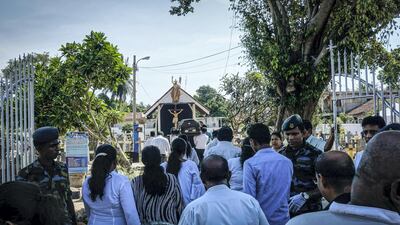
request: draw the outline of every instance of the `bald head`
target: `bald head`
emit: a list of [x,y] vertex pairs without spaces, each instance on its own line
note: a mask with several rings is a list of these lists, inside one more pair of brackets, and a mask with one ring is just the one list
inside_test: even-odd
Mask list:
[[355,169],[353,161],[347,153],[339,151],[330,151],[322,154],[317,158],[315,168],[317,174],[319,174],[325,178],[326,184],[333,188],[337,193],[343,193],[346,187],[350,187],[355,173]]
[[370,140],[364,153],[359,166],[357,170],[357,174],[353,182],[352,197],[352,202],[362,205],[377,207],[400,212],[400,135],[400,131],[386,131],[377,134]]
[[227,179],[229,179],[230,174],[228,164],[226,159],[218,155],[211,155],[209,156],[203,160],[201,167],[201,177],[204,183],[205,182],[220,183]]
[[372,182],[392,181],[396,179],[400,178],[400,131],[385,131],[374,136],[369,142],[361,160],[360,165],[358,171],[357,171],[361,179]]

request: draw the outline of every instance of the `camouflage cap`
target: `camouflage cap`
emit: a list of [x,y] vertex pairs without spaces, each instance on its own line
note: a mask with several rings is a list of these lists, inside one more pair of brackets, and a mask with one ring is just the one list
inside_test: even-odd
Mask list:
[[33,141],[35,146],[38,146],[42,144],[48,143],[52,141],[57,140],[59,137],[59,132],[57,128],[53,127],[42,127],[35,130],[35,131],[32,136],[33,137]]
[[301,117],[297,114],[295,114],[289,117],[283,122],[282,127],[282,131],[285,131],[293,129],[301,125],[303,125],[303,121]]

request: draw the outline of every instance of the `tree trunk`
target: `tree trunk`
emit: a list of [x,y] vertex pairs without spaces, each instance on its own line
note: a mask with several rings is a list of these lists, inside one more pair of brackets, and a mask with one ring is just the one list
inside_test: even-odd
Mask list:
[[[279,106],[278,107],[278,112],[276,122],[276,130],[281,131],[281,127],[285,119],[294,114],[299,114],[303,120],[306,119],[311,121],[313,115],[318,104],[319,97],[311,100],[305,104],[301,105],[302,104],[295,104],[299,106],[293,107],[289,106],[283,101],[281,101]],[[300,101],[302,100],[297,97],[297,101],[302,102]]]

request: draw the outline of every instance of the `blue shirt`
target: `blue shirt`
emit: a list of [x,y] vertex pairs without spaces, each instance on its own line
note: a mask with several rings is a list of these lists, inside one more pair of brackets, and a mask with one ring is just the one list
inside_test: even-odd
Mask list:
[[104,188],[104,194],[101,200],[98,195],[95,202],[90,197],[90,191],[88,183],[89,177],[85,180],[82,188],[83,202],[84,202],[85,210],[89,218],[88,225],[139,225],[140,221],[135,202],[131,184],[128,178],[113,171],[112,171],[106,179],[106,184]]
[[233,190],[242,191],[243,189],[243,170],[242,166],[240,162],[240,157],[236,157],[236,158],[229,159],[228,162],[229,169],[231,172],[231,177],[229,181],[230,187]]
[[230,190],[225,184],[210,187],[203,196],[192,202],[185,208],[179,222],[179,225],[267,225],[269,224],[258,202],[252,197],[239,191]]
[[[182,162],[181,167],[179,171],[178,176],[179,185],[181,189],[185,205],[189,204],[192,201],[198,198],[204,194],[205,192],[205,188],[200,178],[199,171],[197,166],[193,161],[189,160]],[[167,163],[166,162],[161,164],[164,168],[165,170],[167,166]]]
[[288,200],[289,200],[291,182],[293,173],[293,166],[291,161],[275,151],[271,148],[260,149],[252,158],[245,161],[243,171],[243,192],[247,193],[256,198],[260,204],[267,219],[271,225],[285,225],[289,220]]

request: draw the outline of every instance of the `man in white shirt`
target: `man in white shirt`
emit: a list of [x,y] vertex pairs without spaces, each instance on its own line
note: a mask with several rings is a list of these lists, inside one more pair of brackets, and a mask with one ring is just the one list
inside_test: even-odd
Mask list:
[[201,133],[198,135],[193,137],[193,140],[195,145],[195,149],[200,161],[201,163],[202,161],[204,156],[204,152],[209,139],[209,138],[206,133],[207,132],[207,128],[205,127],[201,127]]
[[218,130],[214,130],[212,133],[212,139],[207,145],[205,151],[206,151],[212,147],[216,146],[218,143],[217,134],[218,136]]
[[214,154],[219,155],[223,157],[227,160],[239,156],[242,150],[238,147],[233,145],[232,141],[233,137],[233,132],[231,128],[227,127],[222,127],[218,132],[217,139],[218,137],[218,144],[215,146],[207,150],[204,154],[204,158],[207,158],[206,157]]
[[167,138],[164,137],[162,132],[159,132],[157,137],[155,137],[152,141],[151,145],[158,147],[158,148],[160,151],[162,163],[163,162],[167,161],[167,158],[170,153],[170,144]]
[[287,225],[315,225],[319,224],[330,225],[344,224],[349,225],[367,225],[390,224],[400,224],[400,135],[400,131],[385,131],[376,135],[369,141],[352,184],[351,197],[351,202],[348,204],[342,204],[333,202],[328,211],[315,212],[301,215],[290,220]]
[[150,133],[150,137],[148,138],[144,144],[144,147],[152,145],[152,142],[155,137],[155,131],[151,131]]
[[230,175],[227,161],[223,157],[216,155],[212,155],[204,159],[201,168],[201,178],[206,187],[207,191],[203,196],[193,201],[187,205],[182,214],[178,225],[210,225],[214,224],[235,225],[267,225],[269,224],[257,200],[247,194],[229,189],[227,185]]
[[[370,141],[372,137],[380,131],[378,130],[382,128],[387,124],[381,116],[368,116],[363,119],[361,125],[363,130],[361,134],[367,145],[368,145],[369,139]],[[355,167],[357,171],[357,169],[361,160],[364,150],[363,150],[356,153],[354,161]]]

